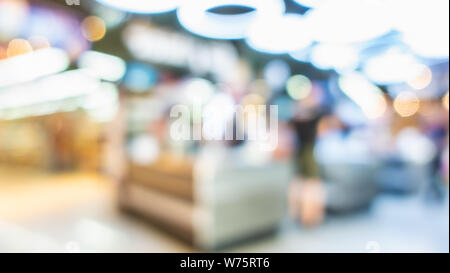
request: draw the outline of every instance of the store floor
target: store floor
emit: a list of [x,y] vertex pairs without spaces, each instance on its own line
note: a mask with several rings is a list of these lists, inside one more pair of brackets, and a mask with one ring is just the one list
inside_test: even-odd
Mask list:
[[[184,252],[197,251],[191,247],[141,219],[119,213],[115,205],[115,184],[100,175],[83,173],[49,174],[0,168],[0,252],[45,251],[71,252],[86,251],[113,252]],[[284,223],[277,234],[254,241],[243,243],[225,250],[232,252],[354,252],[380,251],[449,252],[449,205],[448,198],[441,204],[426,204],[420,196],[405,197],[379,196],[370,210],[350,215],[328,217],[324,224],[314,229],[306,229],[289,220]]]

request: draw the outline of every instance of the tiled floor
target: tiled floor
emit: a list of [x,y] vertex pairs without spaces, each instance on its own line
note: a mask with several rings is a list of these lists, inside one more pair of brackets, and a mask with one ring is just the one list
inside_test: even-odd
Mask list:
[[[38,173],[18,173],[0,169],[0,252],[45,251],[71,252],[86,251],[115,252],[187,252],[196,251],[188,245],[146,222],[118,212],[115,205],[115,185],[110,181],[100,176],[92,174],[71,174],[49,175]],[[380,196],[370,210],[347,216],[329,216],[323,225],[314,229],[305,229],[287,219],[278,233],[273,236],[235,246],[225,250],[233,252],[354,252],[380,251],[449,252],[449,205],[448,198],[441,205],[426,205],[420,196],[402,198],[386,196]]]

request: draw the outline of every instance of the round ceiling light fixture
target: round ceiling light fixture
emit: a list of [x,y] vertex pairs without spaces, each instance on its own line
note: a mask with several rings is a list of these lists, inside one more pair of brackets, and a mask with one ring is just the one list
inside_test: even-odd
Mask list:
[[304,7],[311,8],[315,8],[319,7],[324,4],[330,0],[292,0],[295,2],[300,5]]
[[383,35],[387,33],[393,29],[393,24],[390,17],[383,17],[385,10],[383,5],[377,3],[377,1],[372,1],[347,0],[343,1],[330,1],[326,4],[314,9],[309,10],[305,15],[309,27],[314,35],[313,40],[324,43],[336,43],[340,44],[364,42]]
[[104,5],[117,9],[133,13],[151,14],[155,14],[168,12],[176,9],[179,4],[180,0],[163,0],[165,1],[157,0],[144,0],[146,1],[138,0],[95,0]]
[[[195,0],[191,1],[185,1],[177,8],[177,16],[180,23],[184,28],[193,33],[204,37],[216,39],[240,39],[245,38],[249,27],[256,17],[260,18],[269,18],[273,15],[280,15],[284,13],[285,9],[285,5],[283,1],[277,0]],[[251,11],[235,14],[225,14],[213,12],[213,10],[225,7],[239,7],[248,9]]]

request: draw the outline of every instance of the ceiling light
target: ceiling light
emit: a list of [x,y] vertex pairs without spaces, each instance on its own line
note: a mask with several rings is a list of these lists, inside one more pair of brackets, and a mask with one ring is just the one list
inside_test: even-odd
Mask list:
[[99,2],[110,7],[130,12],[135,13],[154,14],[168,12],[176,9],[179,3],[179,0],[144,0],[146,1],[138,0],[96,0]]
[[[262,17],[268,19],[268,16],[275,14],[281,15],[285,10],[284,2],[279,0],[194,0],[190,1],[184,1],[179,7],[177,11],[178,20],[183,27],[193,33],[204,37],[218,39],[241,39],[245,37],[248,29],[253,20],[257,17]],[[216,8],[228,6],[246,7],[253,10],[244,13],[228,15],[215,13],[210,11]]]

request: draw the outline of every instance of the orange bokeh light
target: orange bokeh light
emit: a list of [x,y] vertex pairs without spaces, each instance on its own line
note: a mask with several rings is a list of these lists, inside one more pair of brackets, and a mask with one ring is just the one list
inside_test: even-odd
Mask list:
[[93,42],[101,40],[105,35],[106,33],[106,26],[104,21],[100,18],[96,16],[87,16],[83,21],[81,26],[81,30],[84,37],[89,41]]
[[29,53],[33,51],[33,49],[31,45],[27,40],[21,39],[14,39],[9,42],[6,52],[6,56],[9,58],[20,55]]
[[420,101],[418,97],[412,92],[408,92],[406,91],[399,94],[394,101],[394,108],[397,113],[402,117],[408,117],[412,116],[417,113],[420,107]]

